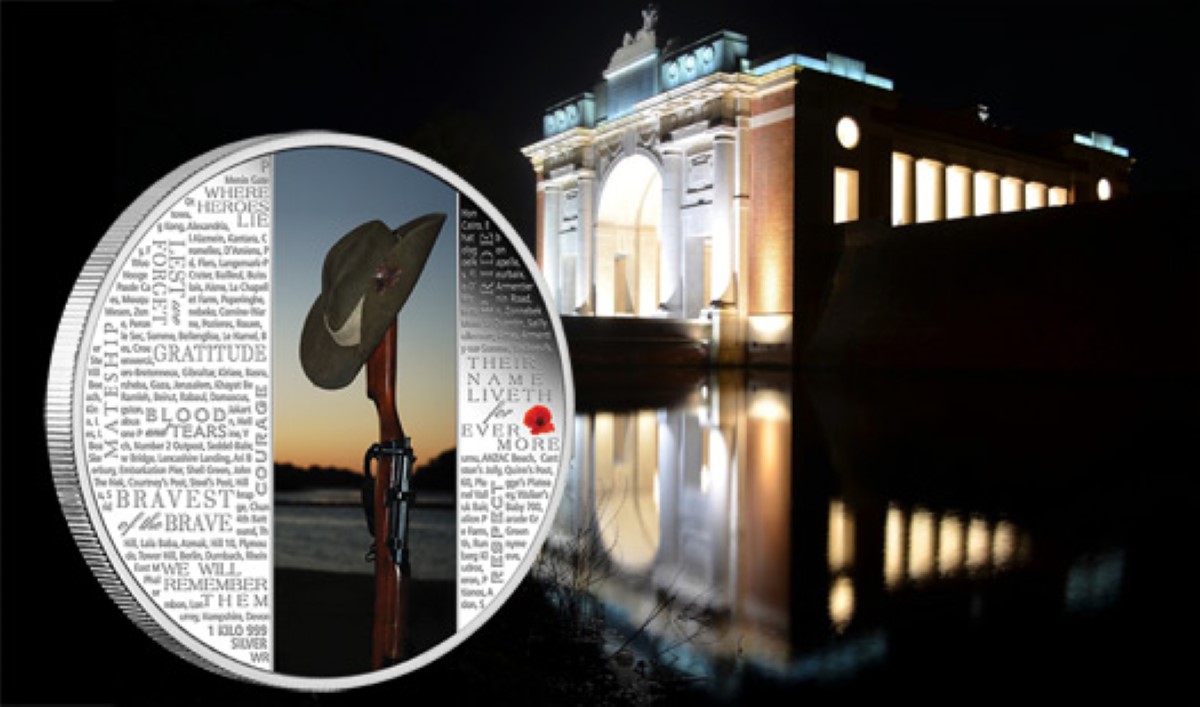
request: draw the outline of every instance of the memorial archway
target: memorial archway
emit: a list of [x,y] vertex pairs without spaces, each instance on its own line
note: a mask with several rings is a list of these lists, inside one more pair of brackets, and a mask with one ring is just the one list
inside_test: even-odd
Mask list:
[[659,282],[660,239],[659,232],[662,213],[662,180],[658,166],[654,161],[642,154],[634,154],[620,160],[612,169],[604,182],[599,202],[595,235],[596,256],[596,315],[601,316],[654,316],[660,303]]

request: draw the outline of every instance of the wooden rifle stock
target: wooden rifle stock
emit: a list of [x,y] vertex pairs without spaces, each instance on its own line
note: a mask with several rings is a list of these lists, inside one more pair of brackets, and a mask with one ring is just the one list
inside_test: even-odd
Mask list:
[[[372,644],[372,665],[375,670],[395,664],[404,659],[407,627],[409,576],[395,560],[388,544],[388,530],[392,525],[391,514],[393,510],[387,499],[396,474],[401,473],[399,458],[392,454],[383,454],[378,457],[373,503],[374,521],[375,599]],[[393,322],[367,361],[367,396],[374,402],[379,420],[380,443],[405,439],[396,406],[396,366],[397,324]]]

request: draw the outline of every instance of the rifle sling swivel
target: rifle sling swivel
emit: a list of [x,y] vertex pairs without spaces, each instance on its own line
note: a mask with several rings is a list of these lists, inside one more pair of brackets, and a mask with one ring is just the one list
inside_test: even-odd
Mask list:
[[[372,460],[387,456],[395,457],[395,461],[389,487],[386,492],[385,500],[388,522],[386,544],[394,562],[404,574],[409,574],[408,545],[408,510],[416,495],[410,486],[412,469],[415,461],[410,439],[406,437],[399,440],[389,440],[371,445],[364,456],[364,478],[362,490],[362,501],[370,534],[375,537],[374,499],[375,491],[375,478],[371,472]],[[367,561],[374,561],[374,542],[367,554]]]

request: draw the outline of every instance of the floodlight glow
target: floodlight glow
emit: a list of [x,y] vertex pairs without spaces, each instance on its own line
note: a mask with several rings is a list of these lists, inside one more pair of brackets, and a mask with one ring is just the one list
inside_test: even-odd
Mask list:
[[909,531],[909,555],[908,574],[911,579],[919,581],[930,577],[934,567],[935,523],[933,514],[924,510],[914,510],[910,516]]
[[784,341],[787,337],[791,321],[790,315],[784,314],[766,314],[762,315],[749,315],[749,325],[756,341],[767,343],[776,343]]
[[913,158],[906,154],[894,152],[892,162],[893,166],[892,179],[892,225],[905,225],[913,223],[914,219],[913,208],[913,191],[914,187],[912,170],[913,164]]
[[1095,149],[1108,152],[1125,158],[1129,158],[1129,152],[1127,148],[1115,144],[1112,137],[1102,133],[1092,132],[1091,135],[1073,134],[1073,141],[1078,144]]
[[916,222],[922,223],[940,220],[944,217],[944,192],[943,165],[933,160],[921,159],[916,162]]
[[999,191],[999,179],[996,174],[983,171],[974,173],[974,214],[978,216],[994,214],[998,212],[1000,203]]
[[854,563],[854,515],[839,498],[830,501],[828,522],[827,551],[827,560],[830,571],[835,573],[852,568]]
[[603,75],[605,79],[610,81],[622,75],[641,67],[645,64],[658,58],[658,52],[654,51],[627,64],[618,68],[612,70],[604,71]]
[[904,574],[906,547],[906,521],[903,511],[894,505],[889,504],[885,528],[885,553],[884,568],[885,584],[890,591],[898,588],[904,579]]
[[937,561],[938,571],[941,576],[951,576],[961,571],[963,563],[965,536],[962,521],[953,513],[942,517],[939,528],[938,557]]
[[989,566],[991,554],[990,549],[990,532],[986,520],[979,517],[972,517],[969,523],[967,531],[967,548],[966,565],[968,570],[972,572],[978,572],[986,570]]
[[750,407],[748,412],[751,419],[773,422],[786,422],[792,419],[788,400],[780,393],[769,390],[760,390],[753,393]]
[[752,68],[749,73],[755,76],[762,76],[787,67],[796,67],[840,76],[888,91],[894,90],[894,82],[890,79],[865,72],[863,62],[830,53],[825,61],[798,54],[791,54]]
[[859,214],[859,175],[857,170],[842,168],[835,168],[834,223],[844,223],[858,220]]
[[1008,213],[1022,210],[1024,207],[1024,181],[1017,178],[1011,177],[1003,177],[1000,183],[1000,208],[1001,212]]
[[831,583],[829,599],[829,611],[831,623],[839,632],[845,629],[852,619],[855,607],[853,586],[853,582],[849,577],[841,576]]
[[1029,209],[1044,208],[1047,204],[1047,188],[1045,184],[1034,182],[1028,182],[1025,186],[1025,208]]
[[946,168],[946,219],[953,219],[967,217],[972,215],[972,202],[970,189],[972,176],[970,169],[959,165],[952,165]]

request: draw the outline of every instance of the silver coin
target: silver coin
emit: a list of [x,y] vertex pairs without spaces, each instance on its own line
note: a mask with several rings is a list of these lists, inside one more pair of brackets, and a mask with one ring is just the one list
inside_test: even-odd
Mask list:
[[337,691],[398,677],[444,655],[487,621],[526,575],[550,527],[571,455],[574,398],[563,332],[535,260],[504,218],[470,185],[423,155],[375,139],[316,132],[255,138],[213,150],[183,165],[151,187],[119,216],[85,265],[64,311],[52,358],[46,412],[52,470],[64,513],[85,560],[121,610],[165,647],[217,673],[285,688]]

